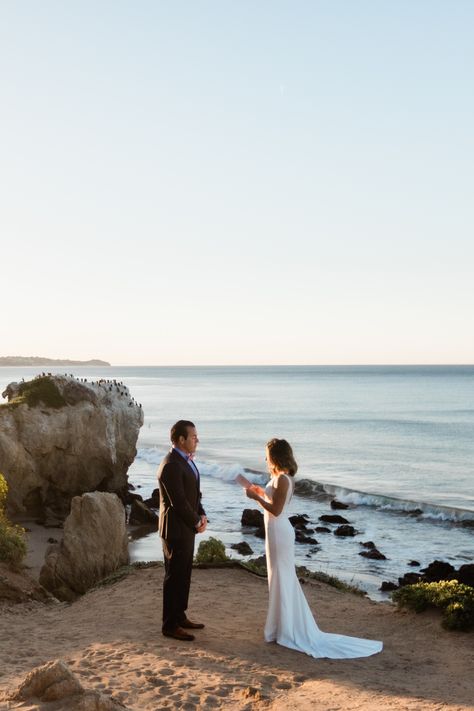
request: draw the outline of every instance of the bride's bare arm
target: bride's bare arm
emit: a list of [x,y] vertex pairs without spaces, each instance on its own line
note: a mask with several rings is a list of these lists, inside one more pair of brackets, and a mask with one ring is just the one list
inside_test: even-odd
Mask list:
[[256,501],[265,509],[275,516],[280,515],[285,503],[289,485],[287,477],[279,476],[277,480],[277,484],[274,490],[273,497],[271,501],[263,498],[257,490],[261,487],[249,487],[246,491],[247,497]]

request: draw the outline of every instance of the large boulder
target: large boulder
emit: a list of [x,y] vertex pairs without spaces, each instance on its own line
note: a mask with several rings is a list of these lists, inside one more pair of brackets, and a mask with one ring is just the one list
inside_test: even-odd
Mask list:
[[61,543],[52,545],[47,549],[45,561],[40,573],[40,583],[56,597],[61,600],[72,601],[92,587],[99,581],[129,561],[128,552],[128,540],[125,521],[125,510],[123,504],[115,494],[102,492],[94,492],[72,499],[71,512],[64,524],[64,535]]
[[143,423],[143,410],[130,395],[128,388],[119,382],[104,380],[91,382],[71,376],[43,375],[26,382],[9,384],[2,395],[9,400],[0,406],[0,470],[4,475],[9,487],[7,506],[12,514],[28,512],[41,517],[47,509],[63,519],[67,515],[72,498],[85,492],[97,490],[116,492],[126,492],[127,472],[136,455],[136,444],[140,428]]
[[78,679],[72,672],[66,663],[61,660],[54,660],[32,670],[15,690],[7,696],[8,701],[21,703],[22,707],[28,701],[28,709],[35,709],[45,708],[44,703],[49,709],[51,703],[55,709],[66,709],[70,711],[123,711],[127,708],[120,702],[106,695],[96,691],[89,691],[83,687]]

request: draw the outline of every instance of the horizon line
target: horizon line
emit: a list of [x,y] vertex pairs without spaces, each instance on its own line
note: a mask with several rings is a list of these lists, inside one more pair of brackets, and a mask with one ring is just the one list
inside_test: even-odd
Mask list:
[[[394,362],[372,362],[356,363],[352,362],[342,363],[316,363],[312,362],[304,363],[294,363],[290,362],[274,363],[145,363],[109,363],[103,366],[107,368],[134,367],[174,367],[178,368],[201,367],[219,367],[223,368],[228,367],[474,367],[474,362],[404,362],[400,363]],[[65,361],[74,359],[58,358],[53,360],[65,362],[56,364],[52,363],[41,367],[61,367],[72,364]],[[0,362],[0,368],[34,368],[39,366],[36,364],[26,365],[5,365]],[[87,361],[94,360],[103,360],[101,359],[88,359],[81,363],[75,363],[73,367],[103,367],[100,365],[92,365]]]

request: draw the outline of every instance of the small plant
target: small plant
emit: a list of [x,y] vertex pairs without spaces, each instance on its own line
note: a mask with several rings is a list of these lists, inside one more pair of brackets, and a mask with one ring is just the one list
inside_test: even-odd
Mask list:
[[4,476],[0,472],[0,512],[4,511],[8,489],[8,486]]
[[343,581],[335,576],[330,575],[322,571],[311,572],[304,566],[296,567],[297,574],[302,577],[304,577],[321,582],[344,592],[348,592],[362,597],[366,595],[366,592],[357,586]]
[[246,561],[239,561],[240,566],[249,571],[261,577],[267,577],[267,572],[266,559],[264,555],[259,557],[250,559]]
[[198,564],[211,564],[228,562],[230,560],[225,553],[225,547],[223,542],[211,536],[209,539],[200,543],[195,558],[195,562]]
[[422,582],[400,588],[392,594],[392,599],[401,607],[405,607],[416,612],[421,612],[429,608],[437,608],[443,611],[442,626],[450,630],[468,631],[474,628],[474,588],[460,583],[456,580],[436,582],[428,583]]
[[8,564],[13,567],[18,567],[25,556],[27,551],[25,536],[25,530],[19,526],[12,524],[7,518],[4,510],[8,488],[6,481],[3,475],[0,472],[0,561]]

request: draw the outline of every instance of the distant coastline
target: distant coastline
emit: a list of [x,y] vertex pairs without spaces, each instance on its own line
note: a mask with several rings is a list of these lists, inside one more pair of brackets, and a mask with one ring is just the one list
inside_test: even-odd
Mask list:
[[99,359],[92,359],[87,361],[63,359],[55,359],[40,357],[6,356],[8,357],[0,357],[0,367],[5,366],[64,366],[110,366],[110,363]]

